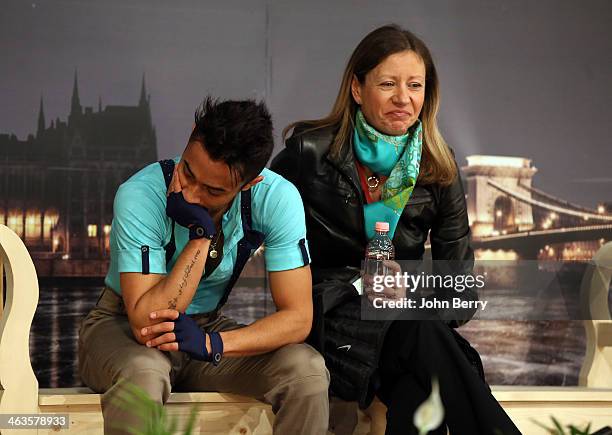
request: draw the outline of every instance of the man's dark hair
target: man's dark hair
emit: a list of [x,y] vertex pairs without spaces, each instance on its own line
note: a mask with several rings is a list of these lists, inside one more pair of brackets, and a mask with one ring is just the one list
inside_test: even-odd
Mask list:
[[205,149],[213,160],[225,162],[229,167],[237,183],[247,183],[257,176],[262,170],[270,158],[273,151],[274,144],[272,132],[273,128],[270,113],[263,102],[258,103],[252,100],[235,101],[229,100],[221,101],[208,96],[196,110],[195,115],[195,127],[188,142],[196,141],[203,145]]

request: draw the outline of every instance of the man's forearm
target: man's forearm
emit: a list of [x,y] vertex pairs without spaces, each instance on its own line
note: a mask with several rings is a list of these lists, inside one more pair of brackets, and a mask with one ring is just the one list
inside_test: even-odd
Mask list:
[[246,356],[269,352],[288,344],[303,342],[308,335],[312,325],[312,315],[303,312],[288,310],[280,310],[255,322],[249,326],[239,329],[220,332],[224,343],[224,356]]
[[179,256],[172,270],[161,280],[139,298],[131,311],[130,322],[134,327],[143,327],[152,323],[148,315],[153,311],[169,308],[184,312],[190,303],[199,284],[206,261],[210,239],[194,239],[189,242]]

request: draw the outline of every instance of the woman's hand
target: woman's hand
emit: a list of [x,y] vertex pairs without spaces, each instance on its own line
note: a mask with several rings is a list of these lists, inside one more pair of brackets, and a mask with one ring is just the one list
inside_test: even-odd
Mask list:
[[[390,260],[383,260],[384,271],[384,275],[376,275],[377,279],[372,275],[364,275],[363,281],[364,283],[364,291],[371,302],[376,298],[382,298],[388,300],[400,300],[406,296],[406,287],[401,284],[403,284],[401,279],[395,279],[396,277],[401,276],[402,271],[400,266],[397,262]],[[386,286],[384,282],[385,276],[393,276],[394,279],[391,286]],[[375,291],[374,288],[375,280],[378,282],[378,286],[383,286],[382,291]]]

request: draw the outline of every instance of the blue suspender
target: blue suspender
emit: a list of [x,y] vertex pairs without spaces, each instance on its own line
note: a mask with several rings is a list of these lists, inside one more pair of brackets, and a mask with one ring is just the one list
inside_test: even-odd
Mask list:
[[263,242],[265,237],[263,233],[252,229],[251,196],[251,190],[241,191],[241,217],[244,237],[238,243],[236,260],[231,277],[225,289],[224,294],[215,310],[219,309],[225,304],[234,285],[238,279],[251,254],[252,250],[257,249]]
[[[168,189],[173,175],[175,163],[172,159],[165,160],[159,161],[164,177],[167,190]],[[168,244],[164,247],[166,255],[166,265],[170,262],[176,250],[174,231],[175,233],[175,222],[176,221],[172,220],[172,229],[171,238]]]

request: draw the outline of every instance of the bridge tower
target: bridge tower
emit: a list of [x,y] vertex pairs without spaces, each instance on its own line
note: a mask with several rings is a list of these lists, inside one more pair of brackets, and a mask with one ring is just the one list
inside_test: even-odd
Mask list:
[[473,237],[484,237],[533,229],[534,223],[531,205],[512,198],[495,187],[496,185],[531,198],[531,193],[527,188],[531,188],[533,175],[538,171],[531,164],[531,160],[526,158],[483,155],[472,155],[467,157],[467,165],[462,168],[466,177],[468,214]]

